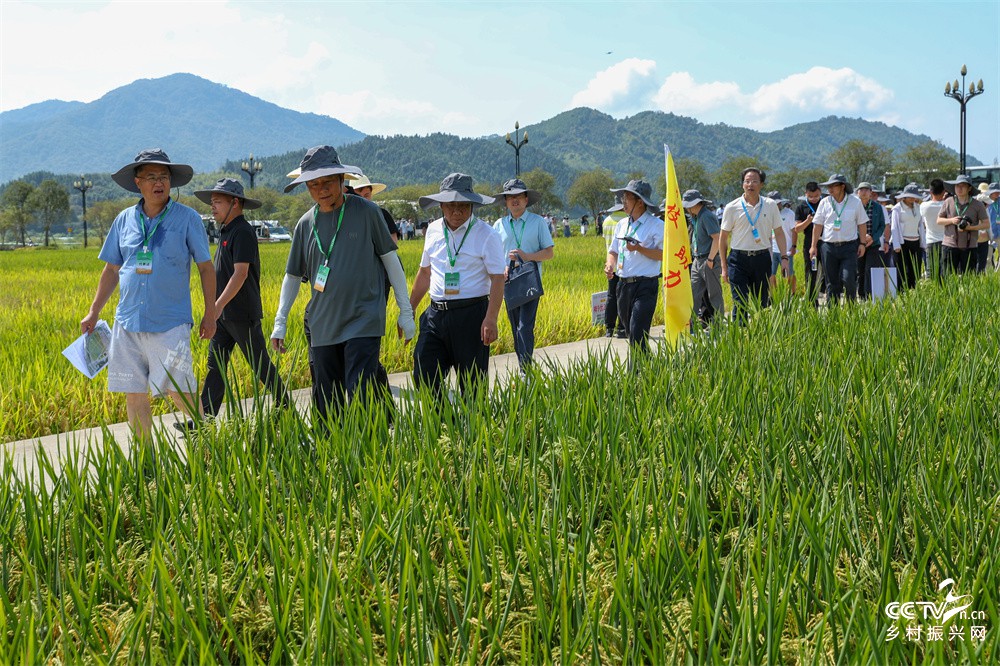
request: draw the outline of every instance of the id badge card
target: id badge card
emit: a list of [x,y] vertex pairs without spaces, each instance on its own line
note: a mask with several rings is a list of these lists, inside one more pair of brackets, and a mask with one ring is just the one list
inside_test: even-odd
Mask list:
[[755,243],[759,244],[761,242],[760,235],[756,227],[751,227],[753,237],[755,241]]
[[141,251],[137,253],[136,268],[136,273],[141,274],[152,274],[152,265],[153,253],[150,251]]
[[460,292],[460,272],[446,272],[444,275],[444,295],[458,295]]
[[314,285],[314,289],[318,292],[324,292],[330,272],[330,267],[325,265],[318,267],[316,278]]
[[841,225],[842,223],[841,219],[837,218],[834,222],[834,229],[835,231],[839,231],[841,229]]

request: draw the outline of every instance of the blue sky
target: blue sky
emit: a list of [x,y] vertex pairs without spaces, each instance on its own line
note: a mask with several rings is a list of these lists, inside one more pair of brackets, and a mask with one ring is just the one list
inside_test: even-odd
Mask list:
[[442,131],[470,137],[511,131],[515,120],[528,125],[576,106],[590,106],[619,117],[651,109],[670,111],[701,120],[771,130],[833,114],[885,121],[958,147],[958,103],[943,96],[944,87],[966,63],[972,81],[983,79],[987,92],[969,104],[968,152],[989,163],[1000,154],[1000,0],[973,2],[618,2],[119,2],[31,3],[0,0],[0,111],[48,99],[89,101],[133,80],[187,71],[297,110],[330,115],[371,134],[423,134]]

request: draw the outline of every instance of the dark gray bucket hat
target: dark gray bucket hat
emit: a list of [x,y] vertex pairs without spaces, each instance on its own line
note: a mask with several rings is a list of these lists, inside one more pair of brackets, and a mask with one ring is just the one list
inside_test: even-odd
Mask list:
[[689,189],[682,194],[682,206],[685,208],[689,208],[701,203],[709,203],[709,200],[705,199],[698,189]]
[[243,208],[248,210],[260,208],[263,204],[258,200],[252,199],[245,196],[242,183],[232,178],[225,177],[218,180],[215,185],[211,190],[198,190],[193,193],[198,199],[207,204],[211,204],[211,194],[216,193],[223,194],[243,200]]
[[963,174],[959,174],[955,180],[944,181],[948,184],[953,186],[962,183],[966,184],[970,186],[970,188],[974,186],[969,176]]
[[134,181],[136,170],[141,166],[151,164],[158,164],[167,166],[171,176],[170,187],[181,187],[189,183],[194,173],[193,169],[190,165],[172,163],[166,153],[161,148],[145,149],[138,154],[133,162],[121,168],[111,176],[114,182],[129,192],[141,193]]
[[659,209],[658,205],[651,200],[652,194],[652,189],[650,184],[641,180],[631,180],[624,188],[613,188],[609,191],[616,193],[630,192],[640,198],[648,208],[654,211]]
[[914,198],[919,200],[923,200],[923,195],[918,184],[913,182],[911,182],[904,187],[903,190],[894,196],[897,201],[906,198]]
[[849,187],[849,183],[844,175],[839,173],[833,173],[827,181],[818,184],[821,186],[827,187],[833,184],[841,184],[845,186],[845,187]]
[[299,184],[327,176],[342,174],[362,174],[362,170],[358,167],[342,164],[335,148],[327,145],[312,147],[307,151],[300,164],[300,174],[282,190],[288,194]]
[[492,197],[481,195],[473,191],[473,178],[469,175],[458,173],[451,173],[441,181],[439,193],[419,197],[419,205],[425,209],[444,203],[456,202],[473,204],[474,208],[479,206],[491,204],[496,200]]
[[502,191],[494,196],[498,199],[510,195],[515,195],[525,193],[528,197],[528,207],[540,201],[541,194],[536,191],[528,189],[526,184],[520,179],[515,178],[505,182],[502,187]]

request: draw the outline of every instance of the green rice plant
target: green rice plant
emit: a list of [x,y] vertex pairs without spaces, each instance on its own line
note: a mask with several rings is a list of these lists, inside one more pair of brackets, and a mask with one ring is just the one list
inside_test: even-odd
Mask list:
[[[632,368],[614,358],[592,357],[563,368],[543,367],[526,380],[436,405],[426,392],[408,392],[392,429],[375,404],[352,404],[323,431],[291,414],[272,414],[263,408],[193,437],[180,453],[160,439],[154,448],[85,447],[56,475],[43,458],[33,479],[24,479],[7,458],[0,466],[0,663],[76,662],[170,663],[549,662],[632,663],[996,663],[1000,540],[997,435],[1000,417],[991,397],[1000,380],[999,351],[982,347],[982,316],[1000,296],[995,275],[928,286],[888,303],[817,310],[796,299],[754,314],[747,326],[717,327],[686,342],[678,353],[635,358]],[[951,618],[942,640],[907,640],[905,629],[934,623],[891,619],[884,609],[893,602],[944,601],[938,585],[948,577],[982,617]],[[965,638],[948,640],[948,629],[959,627]],[[972,625],[985,627],[983,637],[972,639]]]
[[[60,353],[79,333],[79,322],[88,311],[102,267],[95,248],[49,251],[27,250],[5,253],[0,266],[0,283],[11,286],[0,291],[0,307],[5,314],[0,320],[0,383],[6,388],[0,395],[0,441],[4,442],[127,420],[123,398],[107,393],[104,375],[91,382],[75,371]],[[595,336],[598,330],[590,325],[590,295],[607,287],[602,271],[604,252],[603,239],[585,238],[559,239],[555,259],[545,268],[546,291],[536,327],[538,347]],[[304,284],[288,321],[288,354],[277,360],[279,370],[293,389],[310,386],[302,319],[310,288]],[[288,252],[289,244],[261,245],[263,307],[265,336],[270,333]],[[396,339],[397,306],[390,299],[382,357],[389,372],[411,370],[413,348]],[[423,245],[419,240],[400,243],[400,254],[411,285],[418,268]],[[191,331],[196,377],[205,377],[208,342],[197,339],[197,325]],[[245,360],[239,353],[233,355],[235,374],[243,394],[249,394],[255,381]],[[513,344],[505,314],[500,316],[500,339],[490,348],[493,354],[512,352]],[[192,299],[196,324],[203,310],[201,290],[196,271],[192,270]],[[101,313],[109,323],[113,321],[117,300],[117,291]],[[174,410],[166,400],[154,402],[154,414]]]

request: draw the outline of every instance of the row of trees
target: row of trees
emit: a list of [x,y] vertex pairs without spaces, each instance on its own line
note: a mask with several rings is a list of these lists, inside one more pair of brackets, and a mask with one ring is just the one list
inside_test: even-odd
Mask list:
[[8,234],[12,234],[22,246],[26,244],[28,227],[34,223],[40,224],[45,234],[44,245],[49,246],[50,234],[53,226],[67,219],[70,211],[69,195],[65,188],[54,180],[45,180],[36,187],[24,181],[15,181],[8,186],[0,197],[0,245],[4,244]]
[[[725,161],[718,170],[710,173],[699,161],[687,157],[674,160],[680,189],[699,189],[702,195],[719,203],[725,203],[738,197],[742,192],[739,175],[744,168],[756,165],[767,173],[765,191],[778,190],[788,199],[803,194],[806,183],[810,181],[823,182],[833,173],[843,173],[852,184],[867,181],[879,186],[885,181],[886,189],[899,190],[910,181],[926,186],[933,178],[952,179],[958,173],[959,162],[956,156],[936,142],[927,142],[910,148],[897,158],[891,150],[857,140],[851,140],[830,154],[828,160],[829,170],[793,168],[771,174],[768,165],[756,157],[747,155],[733,157]],[[613,203],[608,190],[636,177],[647,180],[642,173],[628,174],[620,184],[607,169],[598,168],[579,175],[566,193],[569,205],[585,208],[595,216]],[[660,172],[652,183],[655,196],[662,198],[666,193],[665,173]]]
[[[887,188],[899,189],[911,180],[925,185],[934,177],[953,178],[959,167],[957,157],[938,143],[928,142],[910,148],[897,158],[891,150],[853,139],[831,153],[828,159],[828,170],[792,168],[770,174],[768,164],[751,155],[733,156],[711,173],[696,159],[682,157],[675,161],[681,190],[697,188],[707,197],[723,204],[741,194],[739,172],[748,166],[757,166],[768,172],[765,190],[778,190],[790,198],[800,194],[809,180],[823,181],[833,172],[843,173],[854,184],[865,180],[879,185],[885,176]],[[0,196],[0,246],[10,233],[24,246],[28,227],[38,223],[44,231],[47,246],[52,227],[70,218],[69,195],[63,185],[52,179],[43,181],[36,187],[24,181],[11,182]],[[608,169],[598,168],[580,174],[566,192],[564,201],[556,192],[556,178],[551,174],[537,167],[521,176],[529,188],[540,192],[543,196],[535,209],[541,212],[559,212],[572,208],[583,208],[595,217],[614,202],[609,190],[637,177],[649,180],[654,188],[654,196],[662,198],[665,192],[665,175],[661,172],[651,179],[641,172],[630,173],[618,180]],[[263,202],[261,209],[247,212],[249,218],[275,220],[291,228],[312,202],[304,187],[289,196],[267,186],[248,190],[248,195]],[[427,216],[415,206],[420,196],[438,192],[438,183],[407,184],[381,193],[375,198],[398,219],[422,219]],[[102,241],[115,216],[123,209],[135,203],[135,197],[92,202],[87,211],[89,228]],[[208,189],[222,173],[198,175],[185,190]],[[179,195],[178,200],[207,216],[210,208],[191,195]],[[492,194],[501,190],[501,183],[478,182],[475,189],[482,194]],[[504,213],[500,203],[482,209],[479,214],[488,219],[499,217]]]

